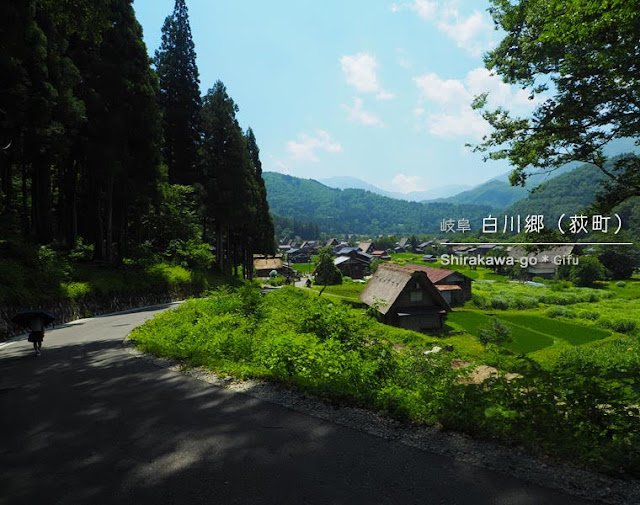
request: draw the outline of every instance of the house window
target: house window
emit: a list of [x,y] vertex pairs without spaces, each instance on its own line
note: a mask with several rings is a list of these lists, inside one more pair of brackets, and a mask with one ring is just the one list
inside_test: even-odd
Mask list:
[[418,302],[422,301],[423,297],[423,294],[421,290],[417,290],[419,291],[411,291],[410,296],[411,303],[412,302]]

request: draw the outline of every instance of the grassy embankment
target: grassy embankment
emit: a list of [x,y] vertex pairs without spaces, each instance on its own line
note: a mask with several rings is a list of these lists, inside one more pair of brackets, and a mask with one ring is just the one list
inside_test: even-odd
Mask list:
[[[548,453],[601,470],[638,474],[640,435],[640,394],[636,379],[640,369],[640,342],[636,336],[607,336],[600,347],[590,348],[594,341],[571,347],[569,341],[582,342],[576,324],[550,319],[546,321],[564,323],[542,329],[553,333],[560,327],[568,332],[566,349],[544,370],[533,361],[492,348],[486,351],[464,330],[454,335],[426,335],[384,326],[358,310],[300,289],[286,288],[261,297],[254,288],[245,287],[237,291],[219,291],[206,299],[190,301],[174,311],[166,312],[134,331],[132,337],[142,349],[156,354],[177,357],[188,364],[205,366],[221,374],[274,380],[324,396],[382,411],[396,417],[441,424],[446,428],[455,429]],[[471,368],[454,369],[452,359],[467,360],[474,354],[476,365],[487,361],[504,371],[518,372],[522,377],[510,381],[500,374],[481,385],[467,383],[464,379]],[[516,328],[541,323],[530,312],[504,311],[502,317]],[[424,356],[423,351],[451,339],[461,342],[453,351]],[[480,311],[464,312],[471,332],[487,317]],[[532,341],[547,333],[530,331]]]
[[205,273],[160,261],[130,262],[116,267],[67,256],[47,248],[22,247],[22,249],[5,253],[0,264],[0,305],[41,305],[45,307],[47,303],[62,301],[78,301],[88,297],[106,297],[116,295],[137,295],[164,291],[171,292],[185,288],[206,289],[220,283],[209,273]]

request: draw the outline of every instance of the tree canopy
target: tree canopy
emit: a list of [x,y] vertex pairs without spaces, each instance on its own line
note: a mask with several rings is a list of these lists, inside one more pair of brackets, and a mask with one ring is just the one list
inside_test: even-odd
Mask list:
[[640,13],[636,0],[518,0],[491,0],[490,12],[497,27],[505,31],[506,35],[497,47],[485,56],[485,66],[500,75],[505,82],[522,86],[530,91],[530,99],[537,101],[532,117],[515,117],[505,108],[487,109],[487,94],[476,97],[473,106],[481,111],[494,130],[475,150],[487,153],[487,159],[508,159],[514,168],[511,178],[512,184],[524,184],[529,173],[538,169],[553,170],[571,161],[590,162],[608,176],[600,203],[602,208],[609,209],[634,195],[640,195],[640,160],[632,155],[620,157],[613,167],[606,167],[605,146],[614,139],[631,138],[640,141]]

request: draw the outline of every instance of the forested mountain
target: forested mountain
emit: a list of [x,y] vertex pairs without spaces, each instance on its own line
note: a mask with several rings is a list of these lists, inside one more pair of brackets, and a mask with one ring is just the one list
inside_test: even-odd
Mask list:
[[444,203],[433,203],[425,204],[389,198],[358,189],[347,189],[343,190],[330,188],[314,180],[302,179],[273,172],[265,172],[264,177],[269,205],[274,213],[281,216],[295,216],[297,220],[318,223],[322,232],[340,234],[346,233],[381,234],[439,233],[442,219],[469,219],[473,230],[479,230],[483,218],[493,210],[487,206]]
[[[529,191],[523,187],[517,186],[511,186],[508,181],[497,179],[492,179],[472,189],[439,201],[454,203],[460,203],[480,205],[486,205],[497,209],[501,209],[507,207],[517,201],[527,197]],[[423,203],[429,203],[428,201]]]
[[[598,168],[591,165],[582,165],[567,173],[561,175],[545,183],[537,190],[524,199],[517,202],[500,213],[511,217],[519,215],[523,218],[527,215],[543,215],[548,226],[555,228],[559,217],[563,214],[570,216],[588,213],[592,215],[594,211],[588,211],[589,207],[596,202],[596,197],[603,189],[602,184],[609,178]],[[608,214],[619,213],[623,222],[623,229],[627,231],[632,238],[640,239],[640,198],[635,197],[629,199]]]
[[256,137],[250,128],[245,134],[235,118],[238,108],[219,80],[201,100],[195,54],[185,0],[175,0],[174,12],[166,18],[162,31],[162,43],[153,68],[130,0],[84,0],[54,2],[42,0],[11,0],[4,7],[0,23],[1,43],[0,78],[0,240],[55,247],[60,253],[67,253],[79,244],[92,248],[94,260],[113,264],[159,256],[174,260],[176,251],[188,249],[211,256],[212,244],[217,244],[215,261],[219,271],[228,272],[241,265],[250,276],[253,252],[272,252],[274,231],[268,207]]
[[573,215],[584,210],[595,201],[596,194],[601,188],[602,182],[606,179],[606,175],[596,167],[591,165],[583,165],[570,172],[561,175],[543,184],[534,192],[527,197],[515,203],[504,210],[504,214],[511,215],[541,214],[556,220],[560,215],[565,214]]

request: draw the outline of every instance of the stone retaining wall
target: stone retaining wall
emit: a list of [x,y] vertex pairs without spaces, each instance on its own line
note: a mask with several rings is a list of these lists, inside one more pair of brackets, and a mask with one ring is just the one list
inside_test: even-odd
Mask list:
[[77,319],[142,307],[176,301],[201,294],[202,286],[190,285],[185,285],[166,289],[159,289],[148,291],[144,293],[130,293],[101,296],[89,296],[79,300],[56,300],[35,305],[12,305],[0,306],[0,341],[25,333],[28,329],[23,326],[18,326],[10,322],[11,318],[18,312],[31,309],[48,311],[55,315],[56,319],[54,324],[63,324]]

